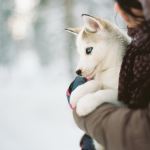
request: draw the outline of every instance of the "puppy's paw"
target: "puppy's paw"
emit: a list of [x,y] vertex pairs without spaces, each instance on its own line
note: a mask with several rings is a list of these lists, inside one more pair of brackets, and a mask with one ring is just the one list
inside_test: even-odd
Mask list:
[[78,89],[78,88],[72,92],[70,99],[70,103],[73,109],[74,108],[75,108],[78,101],[81,97],[81,94],[79,90]]
[[94,98],[93,94],[89,94],[85,96],[79,100],[77,104],[76,111],[79,116],[85,116],[89,114],[93,111],[94,111],[96,107],[95,108],[94,102]]

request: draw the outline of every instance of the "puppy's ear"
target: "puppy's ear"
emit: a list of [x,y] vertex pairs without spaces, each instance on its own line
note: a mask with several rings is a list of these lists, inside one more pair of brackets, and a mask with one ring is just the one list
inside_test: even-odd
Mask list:
[[94,33],[98,31],[103,29],[104,27],[104,22],[102,20],[92,16],[86,14],[82,14],[83,19],[85,24],[85,29],[87,32],[91,32]]
[[81,28],[66,28],[65,30],[73,34],[78,35],[81,30]]

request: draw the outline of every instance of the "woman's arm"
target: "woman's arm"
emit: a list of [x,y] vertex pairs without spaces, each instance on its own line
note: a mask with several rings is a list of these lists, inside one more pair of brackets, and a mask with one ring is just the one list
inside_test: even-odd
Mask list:
[[76,112],[77,111],[73,111],[73,115],[76,122],[79,127],[101,144],[108,150],[134,150],[132,149],[141,150],[149,150],[150,148],[150,112],[150,108],[144,109],[132,110],[128,108],[124,107],[117,107],[111,104],[107,104],[105,103],[98,108],[93,112],[87,116],[83,117],[79,117]]

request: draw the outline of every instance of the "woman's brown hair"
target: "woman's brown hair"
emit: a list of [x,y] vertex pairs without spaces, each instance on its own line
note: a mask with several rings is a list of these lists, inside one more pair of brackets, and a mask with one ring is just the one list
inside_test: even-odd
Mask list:
[[133,13],[131,10],[133,8],[137,9],[142,10],[142,6],[140,2],[137,0],[115,0],[124,11],[130,15],[137,18],[143,18],[143,16],[139,16]]

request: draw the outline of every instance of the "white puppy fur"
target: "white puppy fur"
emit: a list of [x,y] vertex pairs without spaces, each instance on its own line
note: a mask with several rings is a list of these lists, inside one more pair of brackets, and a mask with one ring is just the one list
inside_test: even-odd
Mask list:
[[80,28],[71,28],[65,29],[70,32],[75,34],[77,39],[76,42],[77,48],[80,58],[77,68],[77,73],[91,80],[82,85],[78,87],[72,92],[70,100],[72,106],[76,106],[76,111],[79,116],[85,116],[92,112],[99,106],[104,103],[112,103],[116,105],[120,105],[117,99],[118,91],[118,86],[119,74],[122,61],[126,48],[129,42],[128,36],[124,33],[117,27],[111,23],[103,19],[98,18],[88,15],[84,14],[82,15],[84,22],[84,26]]

